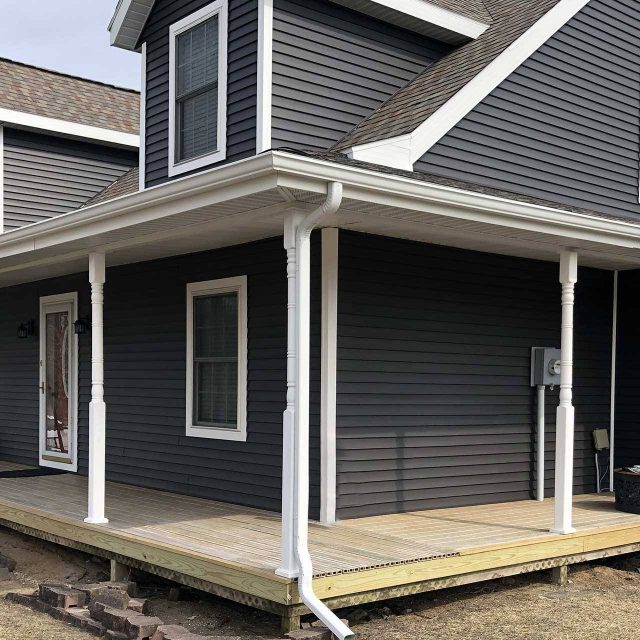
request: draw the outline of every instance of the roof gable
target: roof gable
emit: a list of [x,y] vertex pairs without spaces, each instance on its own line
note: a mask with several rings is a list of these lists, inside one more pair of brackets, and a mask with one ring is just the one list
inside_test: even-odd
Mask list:
[[132,50],[136,50],[140,35],[155,3],[155,0],[119,0],[117,7],[108,28],[110,35],[111,44],[124,49]]
[[335,145],[334,149],[347,150],[353,158],[410,170],[417,160],[571,18],[586,5],[589,0],[533,0],[527,3],[516,0],[484,0],[493,18],[493,24],[483,35],[455,50],[430,67],[395,95]]

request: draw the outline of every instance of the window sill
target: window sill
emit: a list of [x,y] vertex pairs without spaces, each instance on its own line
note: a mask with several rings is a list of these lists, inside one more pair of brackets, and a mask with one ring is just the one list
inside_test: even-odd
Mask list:
[[207,155],[178,163],[169,162],[168,173],[170,177],[205,167],[206,166],[220,162],[226,159],[226,149],[223,149]]
[[186,432],[187,437],[192,437],[212,439],[234,441],[246,442],[247,438],[246,429],[230,429],[210,427],[192,426],[187,425]]

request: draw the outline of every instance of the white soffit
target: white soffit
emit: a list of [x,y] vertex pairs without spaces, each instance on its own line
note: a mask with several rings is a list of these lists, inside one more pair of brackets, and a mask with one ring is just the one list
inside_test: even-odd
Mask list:
[[108,28],[111,44],[117,47],[130,50],[135,50],[140,36],[150,13],[155,3],[155,0],[120,0]]
[[348,150],[348,155],[354,159],[376,163],[400,169],[412,171],[415,163],[444,136],[573,17],[588,4],[589,0],[561,0],[551,9],[468,82],[452,97],[413,131],[408,134],[355,146]]
[[331,1],[375,18],[438,40],[453,44],[458,44],[478,38],[489,26],[485,23],[436,5],[426,0],[331,0]]

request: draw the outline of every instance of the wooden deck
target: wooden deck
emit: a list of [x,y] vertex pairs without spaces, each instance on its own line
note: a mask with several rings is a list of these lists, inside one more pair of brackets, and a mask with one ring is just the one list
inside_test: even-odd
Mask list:
[[[598,557],[640,550],[640,517],[615,511],[611,496],[576,496],[574,503],[575,534],[563,537],[548,532],[553,516],[553,502],[527,502],[416,512],[343,521],[330,528],[311,523],[310,546],[314,564],[316,593],[335,606],[357,603],[574,563]],[[276,576],[280,539],[279,514],[115,483],[107,483],[107,526],[84,524],[87,491],[85,478],[72,474],[32,477],[0,477],[0,523],[30,534],[102,555],[281,615],[298,615],[302,610],[295,582]],[[26,468],[0,462],[0,471]]]

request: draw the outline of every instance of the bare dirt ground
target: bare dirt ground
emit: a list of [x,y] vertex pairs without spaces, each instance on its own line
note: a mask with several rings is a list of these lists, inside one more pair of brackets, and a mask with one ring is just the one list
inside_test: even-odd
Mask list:
[[[441,591],[338,612],[352,621],[352,627],[360,640],[608,640],[638,640],[640,636],[640,555],[581,566],[570,571],[570,583],[566,588],[550,584],[548,572]],[[107,579],[108,565],[105,561],[0,528],[0,554],[16,559],[18,566],[10,580],[0,581],[0,640],[88,640],[91,636],[44,615],[5,601],[3,596],[10,591],[31,592],[39,582],[94,582]],[[202,635],[279,638],[278,621],[275,617],[198,592],[189,592],[184,600],[177,602],[168,600],[169,585],[150,576],[136,576],[144,597],[150,598],[150,613],[159,617],[167,624],[179,624]]]

